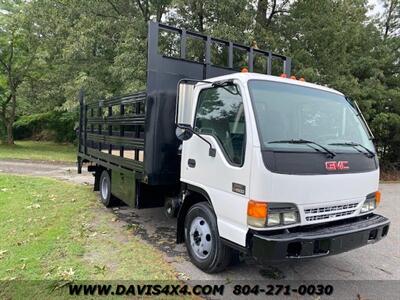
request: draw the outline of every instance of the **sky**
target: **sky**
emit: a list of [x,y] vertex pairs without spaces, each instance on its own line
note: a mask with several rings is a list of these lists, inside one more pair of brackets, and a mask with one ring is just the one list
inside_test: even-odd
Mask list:
[[371,16],[378,14],[383,12],[384,10],[381,0],[370,0],[368,1],[370,5],[374,5],[374,9],[368,14]]

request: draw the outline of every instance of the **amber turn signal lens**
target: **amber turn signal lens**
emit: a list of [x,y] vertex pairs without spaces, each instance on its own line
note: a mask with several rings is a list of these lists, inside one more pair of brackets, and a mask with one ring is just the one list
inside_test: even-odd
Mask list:
[[381,200],[381,193],[382,192],[379,191],[375,192],[375,198],[376,206],[378,206]]
[[264,220],[267,216],[267,209],[268,207],[266,202],[260,202],[252,200],[251,199],[248,203],[247,215],[256,218],[264,218]]
[[267,216],[268,206],[266,202],[260,202],[251,200],[248,202],[247,215],[247,221],[248,225],[255,227],[264,227],[266,226]]

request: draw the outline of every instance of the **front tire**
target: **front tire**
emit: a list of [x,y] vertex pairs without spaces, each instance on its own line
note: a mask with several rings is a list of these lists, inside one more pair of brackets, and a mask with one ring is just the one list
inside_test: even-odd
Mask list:
[[100,177],[99,186],[101,201],[105,207],[112,207],[116,205],[117,204],[117,200],[111,193],[111,179],[108,171],[107,170],[103,170]]
[[206,202],[201,202],[192,206],[189,210],[185,218],[185,242],[188,253],[192,263],[202,270],[208,273],[216,273],[222,271],[229,265],[232,255],[232,249],[222,243],[218,233],[216,217],[210,205]]

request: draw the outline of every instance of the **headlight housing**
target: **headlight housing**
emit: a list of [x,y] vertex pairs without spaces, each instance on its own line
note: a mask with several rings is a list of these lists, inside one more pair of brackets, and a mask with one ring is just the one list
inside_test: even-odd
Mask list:
[[299,213],[296,206],[290,203],[271,203],[261,202],[250,200],[248,204],[247,219],[248,225],[255,227],[268,227],[283,226],[295,224],[300,222]]
[[378,190],[377,192],[367,195],[366,199],[363,204],[361,208],[360,213],[366,213],[376,209],[380,202],[381,198],[381,194]]

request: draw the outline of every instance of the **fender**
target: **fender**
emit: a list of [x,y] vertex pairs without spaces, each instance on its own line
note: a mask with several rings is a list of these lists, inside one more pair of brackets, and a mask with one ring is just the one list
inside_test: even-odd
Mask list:
[[185,238],[184,229],[184,223],[186,214],[190,207],[197,203],[207,201],[210,205],[213,210],[211,199],[208,194],[205,190],[196,186],[188,184],[184,184],[181,189],[187,193],[179,209],[177,219],[177,229],[176,244],[183,243]]

